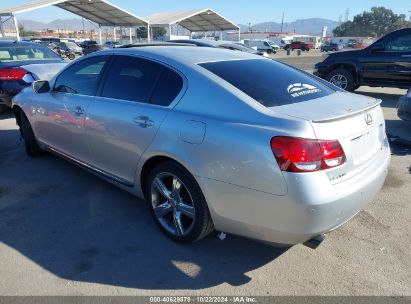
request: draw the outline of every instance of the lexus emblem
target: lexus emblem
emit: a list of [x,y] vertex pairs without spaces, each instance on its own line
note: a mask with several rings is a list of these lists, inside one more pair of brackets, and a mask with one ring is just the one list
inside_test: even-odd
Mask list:
[[364,116],[366,124],[369,125],[371,125],[373,123],[373,119],[371,114],[370,113],[366,113]]

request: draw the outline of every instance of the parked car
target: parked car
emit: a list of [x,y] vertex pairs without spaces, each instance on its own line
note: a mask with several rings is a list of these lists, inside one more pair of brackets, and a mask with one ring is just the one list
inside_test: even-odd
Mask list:
[[85,40],[80,43],[80,47],[82,47],[84,49],[88,47],[90,45],[95,45],[99,44],[95,41],[91,40]]
[[321,240],[324,234],[347,222],[375,197],[384,183],[390,161],[390,151],[384,128],[384,119],[379,100],[347,93],[326,82],[285,64],[259,56],[215,48],[205,48],[190,46],[153,46],[111,50],[95,53],[71,63],[50,81],[36,81],[32,90],[25,90],[14,98],[14,111],[29,156],[38,155],[43,150],[52,152],[85,168],[141,198],[146,198],[156,222],[165,234],[176,241],[185,243],[199,240],[214,229],[266,241],[290,245],[309,241],[313,243]]
[[195,45],[199,47],[204,47],[221,48],[239,51],[253,54],[258,55],[264,56],[264,53],[257,50],[251,48],[246,45],[240,43],[236,43],[227,41],[220,41],[201,39],[180,39],[176,40],[171,40],[167,42],[174,43],[179,43]]
[[339,51],[343,49],[343,46],[341,44],[333,43],[328,43],[330,44],[325,44],[321,46],[321,52],[322,52]]
[[314,74],[348,91],[353,91],[362,85],[377,87],[388,87],[407,88],[411,87],[411,27],[393,32],[387,35],[366,48],[359,50],[344,51],[330,54],[321,62],[315,65]]
[[286,45],[284,49],[286,50],[290,49],[291,50],[299,49],[303,51],[308,51],[313,48],[313,46],[312,44],[308,44],[304,42],[298,41],[294,41],[287,45]]
[[105,46],[109,48],[114,48],[122,46],[123,45],[116,41],[107,41],[104,43],[104,47]]
[[273,42],[268,41],[268,44],[272,47],[275,52],[278,52],[281,48],[281,47]]
[[268,54],[276,53],[276,50],[271,46],[269,42],[261,40],[246,40],[245,39],[244,44],[261,52],[264,52]]
[[86,55],[87,55],[94,52],[110,49],[107,47],[102,45],[94,44],[89,44],[88,46],[83,49],[83,54]]
[[68,51],[77,55],[82,55],[83,51],[83,49],[75,43],[73,42],[61,42],[57,44],[60,49],[64,51]]
[[24,88],[31,85],[34,80],[43,79],[49,79],[64,66],[63,61],[60,57],[46,47],[40,44],[31,42],[0,41],[0,113],[8,109],[12,103],[12,98]]
[[405,121],[411,122],[411,88],[410,88],[407,93],[406,95],[402,96],[397,104],[397,109],[398,117]]

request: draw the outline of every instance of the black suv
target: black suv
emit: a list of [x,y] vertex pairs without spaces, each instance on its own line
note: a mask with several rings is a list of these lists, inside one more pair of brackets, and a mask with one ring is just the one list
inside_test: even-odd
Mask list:
[[321,62],[315,65],[314,74],[348,91],[353,91],[362,85],[378,87],[386,87],[407,88],[411,88],[411,28],[407,28],[390,33],[383,37],[365,49],[339,52],[330,54]]

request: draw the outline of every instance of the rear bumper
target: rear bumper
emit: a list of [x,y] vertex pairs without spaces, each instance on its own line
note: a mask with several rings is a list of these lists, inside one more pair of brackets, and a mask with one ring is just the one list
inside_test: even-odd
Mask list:
[[286,196],[277,196],[208,179],[200,179],[200,185],[207,200],[216,230],[270,242],[290,245],[304,242],[316,236],[332,231],[348,221],[375,198],[384,184],[390,162],[390,151],[388,143],[377,153],[370,165],[358,174],[340,184],[334,185],[323,185],[321,181],[308,183],[302,174],[285,174],[289,192]]

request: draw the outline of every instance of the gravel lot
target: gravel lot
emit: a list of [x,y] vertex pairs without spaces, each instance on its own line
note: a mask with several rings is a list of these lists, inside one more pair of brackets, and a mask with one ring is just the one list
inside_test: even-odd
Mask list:
[[[151,218],[145,203],[51,154],[32,160],[25,155],[13,117],[7,114],[0,117],[0,295],[174,295],[178,294],[207,295],[411,295],[411,168],[411,148],[396,144],[392,146],[392,164],[385,186],[375,201],[342,228],[330,234],[322,245],[315,251],[300,245],[288,249],[274,248],[249,240],[229,235],[226,240],[220,242],[215,233],[202,241],[190,246],[177,245],[162,235]],[[382,98],[388,133],[395,133],[398,128],[407,128],[395,116],[395,102],[405,90],[360,88],[358,93]],[[320,57],[305,56],[284,59],[306,70]]]

